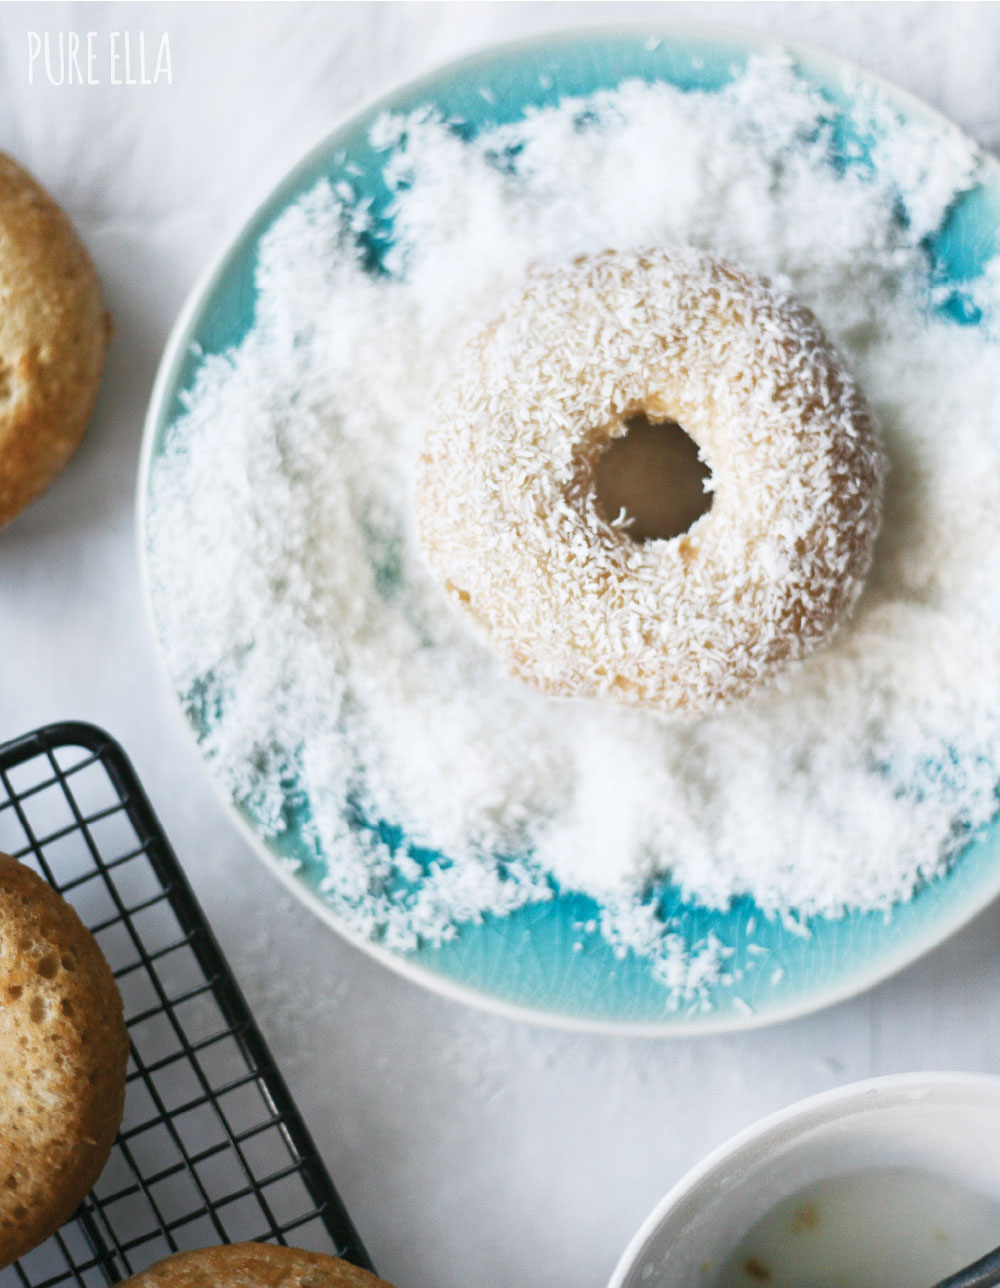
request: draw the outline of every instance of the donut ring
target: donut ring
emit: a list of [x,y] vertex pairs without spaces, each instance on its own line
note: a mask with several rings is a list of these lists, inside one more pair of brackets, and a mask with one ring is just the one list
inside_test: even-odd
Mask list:
[[[468,344],[454,378],[441,390],[419,462],[415,503],[417,535],[432,571],[455,604],[482,624],[509,669],[549,695],[602,697],[670,713],[702,714],[740,698],[827,640],[858,596],[871,561],[879,519],[884,460],[862,395],[810,311],[760,278],[693,250],[651,250],[583,257],[566,267],[535,271],[497,319]],[[637,543],[599,512],[594,484],[595,463],[636,414],[681,424],[714,474],[712,507],[678,538]]]

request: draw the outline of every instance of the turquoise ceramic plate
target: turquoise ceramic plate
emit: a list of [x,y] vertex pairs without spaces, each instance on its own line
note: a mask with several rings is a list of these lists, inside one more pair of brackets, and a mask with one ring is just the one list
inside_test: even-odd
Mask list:
[[[1000,893],[1000,826],[974,837],[946,875],[926,887],[888,918],[881,913],[810,922],[808,938],[760,915],[748,899],[722,914],[684,903],[676,890],[664,889],[665,909],[679,917],[689,943],[703,942],[712,931],[735,951],[726,971],[731,979],[686,1002],[672,996],[640,957],[617,958],[600,936],[579,931],[599,911],[588,899],[570,895],[462,929],[455,942],[402,954],[368,942],[359,945],[387,964],[426,985],[477,1004],[543,1021],[579,1027],[672,1033],[718,1030],[764,1023],[814,1009],[868,987],[936,945]],[[255,256],[260,235],[289,204],[324,175],[335,179],[343,166],[353,164],[354,183],[366,184],[378,210],[388,195],[379,179],[380,156],[368,145],[367,130],[374,117],[387,108],[406,111],[428,102],[478,128],[519,118],[526,108],[613,86],[630,77],[666,80],[683,89],[717,90],[761,44],[748,36],[710,30],[646,28],[569,34],[485,52],[394,93],[351,118],[302,161],[266,199],[195,293],[176,327],[161,366],[148,419],[139,497],[141,540],[145,549],[145,497],[169,427],[202,357],[238,344],[253,320]],[[944,306],[954,313],[956,326],[977,321],[962,304],[961,283],[975,275],[1000,239],[1000,176],[991,176],[987,185],[963,197],[927,248],[936,260],[936,280],[955,285]],[[269,841],[231,801],[226,801],[240,826],[280,877],[323,918],[348,935],[317,891],[322,871],[306,841],[293,829],[277,844]],[[845,66],[810,51],[790,50],[801,71],[828,93],[833,113],[843,103]],[[880,82],[879,86],[903,116],[931,117],[930,109]],[[290,856],[302,861],[295,874],[279,861]]]

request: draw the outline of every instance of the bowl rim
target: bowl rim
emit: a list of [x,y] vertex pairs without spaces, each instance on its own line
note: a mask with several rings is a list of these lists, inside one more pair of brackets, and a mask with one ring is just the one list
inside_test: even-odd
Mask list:
[[[167,394],[176,390],[195,325],[207,299],[275,204],[286,201],[307,172],[368,114],[392,108],[400,97],[429,92],[445,79],[471,71],[494,58],[606,37],[696,41],[753,52],[778,51],[787,53],[822,82],[845,81],[878,87],[901,112],[966,133],[941,111],[874,72],[803,42],[786,40],[736,24],[689,21],[637,21],[560,26],[519,39],[485,44],[411,79],[397,81],[349,109],[271,185],[234,228],[223,234],[221,245],[188,292],[164,345],[144,418],[135,495],[135,535],[139,567],[140,597],[160,676],[171,698],[168,704],[185,730],[202,772],[217,800],[249,847],[286,888],[345,941],[410,982],[446,998],[517,1021],[565,1030],[629,1037],[689,1037],[755,1029],[805,1016],[856,996],[895,975],[956,933],[1000,895],[1000,868],[986,895],[979,892],[934,922],[932,931],[917,932],[866,967],[846,973],[825,989],[800,996],[762,1012],[746,1012],[734,1006],[721,1012],[638,1021],[574,1015],[501,998],[438,972],[367,938],[346,926],[323,899],[294,875],[246,818],[205,761],[195,729],[185,715],[171,681],[155,617],[146,542],[149,480],[160,434],[166,426]],[[972,139],[986,169],[1000,185],[1000,162]]]
[[797,1125],[805,1127],[818,1120],[835,1121],[867,1099],[872,1110],[905,1094],[926,1097],[926,1103],[933,1104],[934,1094],[977,1089],[991,1094],[1000,1109],[1000,1075],[957,1071],[929,1071],[884,1075],[849,1083],[806,1097],[767,1115],[744,1128],[715,1148],[681,1177],[656,1204],[627,1244],[612,1273],[607,1288],[624,1288],[626,1278],[641,1262],[647,1248],[678,1204],[718,1172],[726,1169],[748,1149],[760,1145],[774,1132]]

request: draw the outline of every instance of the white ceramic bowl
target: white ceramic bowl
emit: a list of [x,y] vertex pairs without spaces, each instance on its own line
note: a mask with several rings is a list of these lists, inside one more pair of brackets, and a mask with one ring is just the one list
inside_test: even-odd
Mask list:
[[858,1083],[802,1101],[754,1125],[708,1156],[665,1196],[632,1239],[609,1282],[611,1288],[707,1288],[750,1229],[779,1203],[806,1187],[838,1174],[873,1167],[907,1167],[937,1174],[1000,1201],[1000,1077],[945,1073],[891,1076]]

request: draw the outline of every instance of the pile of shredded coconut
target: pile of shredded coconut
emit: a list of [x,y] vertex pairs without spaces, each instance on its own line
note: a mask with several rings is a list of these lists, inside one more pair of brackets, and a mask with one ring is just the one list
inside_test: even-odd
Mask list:
[[[656,882],[669,878],[688,899],[714,909],[748,893],[768,916],[890,907],[942,869],[968,832],[994,815],[1000,770],[1000,433],[1000,359],[994,339],[1000,272],[968,284],[983,322],[962,327],[938,310],[925,243],[958,193],[974,185],[980,160],[970,144],[944,124],[901,121],[873,94],[855,90],[856,163],[844,165],[831,106],[780,57],[759,58],[721,92],[702,95],[634,81],[473,137],[432,111],[381,118],[371,134],[393,194],[394,243],[376,272],[358,244],[374,218],[347,178],[317,187],[282,214],[260,243],[256,322],[234,353],[206,359],[151,476],[147,566],[157,624],[175,686],[204,731],[203,748],[221,782],[270,835],[304,822],[323,870],[324,897],[353,930],[400,949],[451,938],[461,923],[576,890],[601,902],[600,932],[619,949],[645,954],[667,986],[688,994],[724,972],[725,944],[691,945],[657,913]],[[890,463],[883,526],[867,591],[834,644],[734,711],[682,727],[602,703],[552,701],[514,680],[449,607],[416,552],[410,513],[414,460],[432,397],[461,344],[526,268],[612,247],[688,243],[747,266],[801,296],[845,355],[880,422]]]

